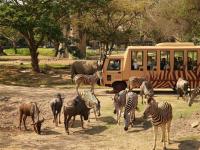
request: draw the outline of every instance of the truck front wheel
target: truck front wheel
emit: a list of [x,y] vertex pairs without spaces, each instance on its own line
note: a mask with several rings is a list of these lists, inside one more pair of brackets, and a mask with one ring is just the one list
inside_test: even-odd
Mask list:
[[126,82],[122,81],[116,81],[118,82],[114,82],[112,85],[114,93],[115,92],[121,92],[119,91],[123,90],[127,88],[127,86]]

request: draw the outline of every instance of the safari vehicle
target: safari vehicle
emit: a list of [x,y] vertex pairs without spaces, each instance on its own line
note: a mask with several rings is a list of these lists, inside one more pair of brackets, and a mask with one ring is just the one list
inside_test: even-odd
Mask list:
[[182,43],[161,43],[154,46],[128,46],[124,54],[112,55],[106,57],[102,70],[102,80],[104,85],[107,86],[113,87],[114,90],[120,89],[124,89],[128,86],[128,82],[129,78],[133,76],[140,77],[144,77],[152,82],[154,88],[170,88],[174,89],[177,81],[179,77],[183,77],[185,79],[189,81],[191,88],[194,88],[200,85],[200,46],[196,46],[195,47],[193,43],[186,42]]

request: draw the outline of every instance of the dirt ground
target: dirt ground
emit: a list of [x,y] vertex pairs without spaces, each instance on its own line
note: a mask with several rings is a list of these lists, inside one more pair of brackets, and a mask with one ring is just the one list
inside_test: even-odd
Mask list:
[[[106,88],[96,89],[94,90],[100,100],[102,108],[101,113],[102,114],[96,122],[93,114],[91,114],[92,118],[90,122],[84,122],[85,129],[81,128],[79,117],[76,117],[75,127],[70,129],[70,136],[65,133],[63,121],[63,113],[61,119],[62,123],[56,128],[52,121],[52,116],[49,104],[49,102],[57,92],[63,93],[66,97],[64,103],[76,96],[74,88],[65,89],[55,88],[45,88],[12,86],[8,86],[1,84],[0,87],[0,96],[7,96],[11,98],[7,101],[0,101],[0,149],[8,149],[12,150],[19,149],[48,149],[55,150],[53,149],[80,150],[119,150],[123,149],[130,150],[150,150],[153,145],[153,130],[150,121],[144,121],[140,118],[145,107],[139,104],[140,111],[136,113],[136,121],[133,128],[130,127],[128,132],[123,131],[123,119],[121,119],[121,125],[116,125],[115,115],[113,113],[113,103],[111,98],[114,94],[109,94],[105,91],[111,90]],[[172,104],[175,116],[172,122],[171,137],[171,144],[166,146],[170,150],[200,150],[200,127],[192,128],[190,124],[194,121],[199,120],[200,122],[200,110],[198,112],[199,104],[195,104],[190,108],[186,104],[185,102],[176,100],[176,96],[172,94],[156,94],[156,100],[160,101],[167,100]],[[27,120],[28,131],[24,131],[23,127],[21,132],[17,127],[19,118],[18,109],[19,104],[25,101],[33,101],[38,103],[41,111],[42,115],[46,119],[42,127],[42,134],[38,135],[32,130],[30,117]],[[192,111],[191,116],[187,117],[182,113],[185,109],[191,109]],[[157,150],[162,150],[162,144],[160,141],[160,134],[157,143]]]

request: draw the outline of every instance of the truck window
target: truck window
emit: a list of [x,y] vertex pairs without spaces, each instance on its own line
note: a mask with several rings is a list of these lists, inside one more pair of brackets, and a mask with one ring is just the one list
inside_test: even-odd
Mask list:
[[161,54],[160,59],[160,70],[162,70],[169,69],[170,65],[170,51],[161,51],[161,52],[160,56]]
[[110,60],[108,65],[107,70],[111,70],[115,71],[116,70],[120,70],[120,67],[121,61],[118,59],[114,60]]
[[143,52],[141,51],[132,51],[131,56],[131,70],[139,70],[139,67],[140,69],[143,65]]
[[157,64],[157,55],[156,51],[148,51],[147,56],[147,70],[156,70],[157,66],[156,68]]
[[197,67],[197,52],[195,51],[190,51],[188,52],[187,61],[187,69],[190,70],[195,70]]
[[185,51],[175,51],[174,54],[174,70],[182,70],[183,68],[184,53],[184,52]]

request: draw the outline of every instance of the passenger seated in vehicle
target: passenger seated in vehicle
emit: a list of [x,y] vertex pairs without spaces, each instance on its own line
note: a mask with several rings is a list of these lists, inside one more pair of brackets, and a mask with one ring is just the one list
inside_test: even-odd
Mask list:
[[139,68],[139,66],[137,62],[137,59],[134,59],[133,66],[133,70],[138,70]]
[[168,64],[166,60],[166,58],[162,58],[160,65],[160,70],[168,69],[167,68]]
[[189,70],[193,70],[193,63],[191,57],[188,57],[187,68]]
[[156,64],[154,59],[151,58],[153,57],[149,57],[147,64],[147,70],[153,70],[155,68]]

